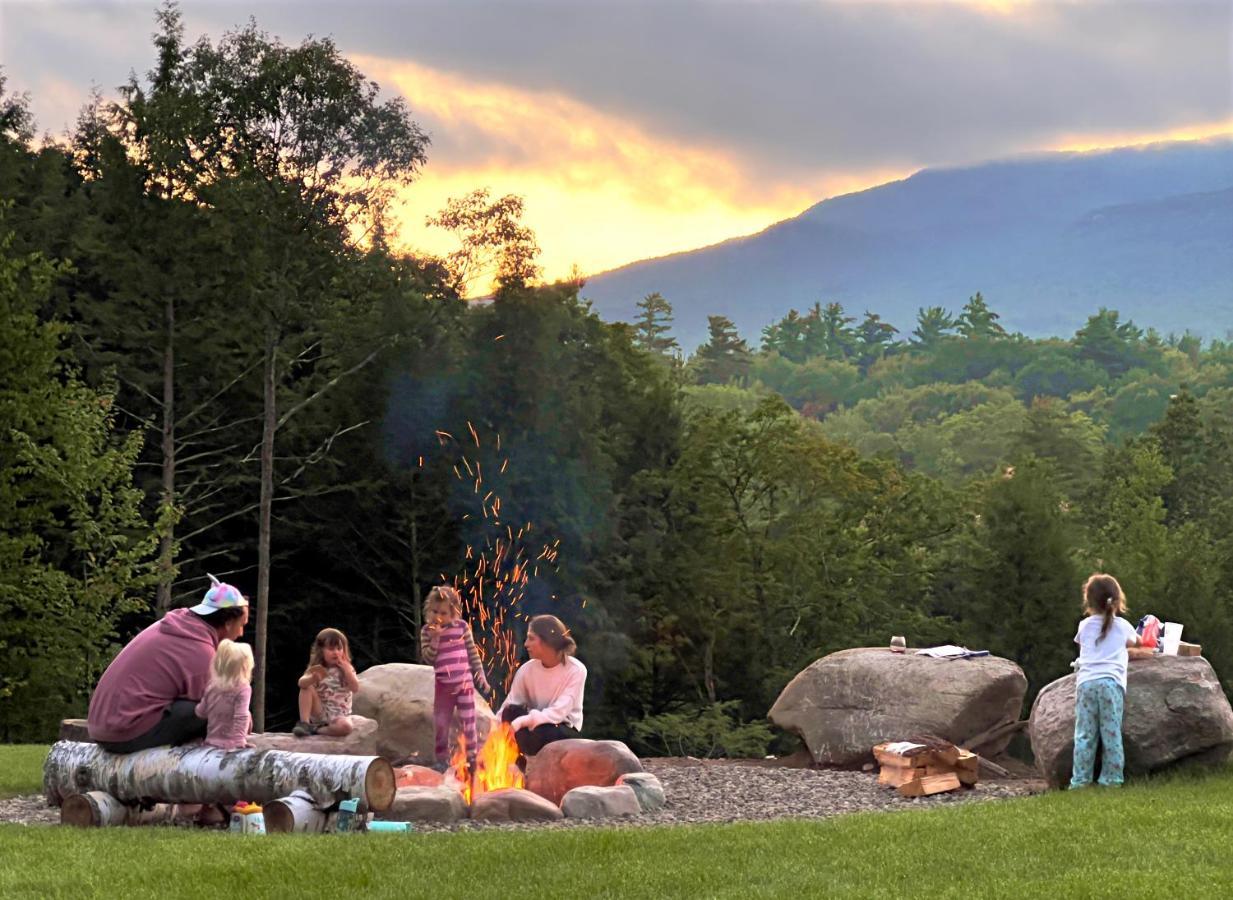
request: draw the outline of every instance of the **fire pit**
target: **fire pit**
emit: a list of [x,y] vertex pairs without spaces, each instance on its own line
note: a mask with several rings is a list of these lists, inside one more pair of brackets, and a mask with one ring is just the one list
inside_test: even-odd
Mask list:
[[524,789],[525,777],[516,764],[520,753],[511,726],[505,722],[499,722],[490,732],[476,755],[475,772],[470,772],[465,736],[459,735],[457,746],[451,760],[451,772],[459,785],[466,803],[469,807],[479,795],[503,789]]
[[[466,818],[479,822],[550,821],[564,817],[601,818],[633,814],[662,806],[664,794],[655,776],[643,771],[642,765],[623,743],[613,741],[567,740],[548,745],[530,762],[526,776],[517,764],[519,753],[512,729],[504,722],[493,728],[477,753],[472,773],[464,740],[460,735],[449,769],[437,784],[427,784],[429,771],[418,767],[404,772],[397,797],[386,818],[410,821],[451,822]],[[621,782],[628,775],[630,784]]]

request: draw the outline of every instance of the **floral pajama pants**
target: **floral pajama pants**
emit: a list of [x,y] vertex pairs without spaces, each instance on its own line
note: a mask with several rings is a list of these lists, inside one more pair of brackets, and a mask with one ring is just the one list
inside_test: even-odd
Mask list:
[[1078,685],[1076,697],[1072,788],[1091,784],[1098,742],[1103,748],[1101,773],[1098,783],[1107,786],[1114,786],[1123,784],[1125,762],[1123,749],[1122,726],[1124,703],[1124,690],[1114,678],[1101,678]]

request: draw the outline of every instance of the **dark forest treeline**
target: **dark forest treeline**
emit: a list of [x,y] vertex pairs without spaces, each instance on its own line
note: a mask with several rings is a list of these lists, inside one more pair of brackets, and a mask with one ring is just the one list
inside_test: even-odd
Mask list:
[[[121,642],[166,607],[196,600],[210,571],[268,599],[267,728],[290,725],[294,682],[316,630],[330,624],[348,632],[359,666],[415,659],[420,597],[439,577],[462,577],[494,542],[556,548],[527,584],[522,612],[555,611],[576,627],[589,678],[587,733],[627,737],[643,752],[762,754],[774,739],[762,718],[785,681],[822,653],[906,634],[913,645],[954,640],[1017,659],[1036,689],[1068,671],[1082,577],[1097,567],[1117,574],[1134,611],[1182,622],[1223,677],[1233,671],[1232,346],[1146,334],[1103,309],[1071,340],[1006,335],[979,294],[958,313],[926,309],[906,340],[872,313],[858,321],[833,304],[784,318],[753,349],[720,317],[707,344],[683,362],[671,336],[671,303],[653,294],[634,325],[602,323],[572,283],[534,286],[534,238],[517,222],[518,204],[477,194],[443,212],[440,223],[461,233],[459,252],[444,260],[412,258],[389,250],[381,215],[393,184],[410,180],[427,158],[428,142],[399,103],[385,103],[327,40],[286,48],[251,27],[210,43],[185,44],[174,8],[161,13],[154,70],[111,104],[92,105],[67,143],[35,149],[21,98],[0,97],[3,257],[0,261],[0,649],[0,738],[44,740],[62,715],[82,713],[92,683]],[[492,303],[464,303],[460,288],[490,263],[497,273]]]

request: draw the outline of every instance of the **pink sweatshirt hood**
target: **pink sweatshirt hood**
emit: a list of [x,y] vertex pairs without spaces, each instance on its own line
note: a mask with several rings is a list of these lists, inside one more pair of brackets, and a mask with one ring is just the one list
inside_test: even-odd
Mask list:
[[176,699],[201,700],[208,684],[211,665],[219,639],[215,629],[189,610],[176,608],[138,634],[111,663],[100,679],[90,702],[88,721],[90,735],[95,740],[123,742],[144,734],[155,725],[168,705]]

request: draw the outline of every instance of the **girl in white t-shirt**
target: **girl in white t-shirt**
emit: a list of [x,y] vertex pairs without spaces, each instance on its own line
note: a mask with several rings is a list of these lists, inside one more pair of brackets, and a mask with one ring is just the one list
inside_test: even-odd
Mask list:
[[1122,723],[1128,661],[1128,647],[1139,647],[1139,638],[1133,626],[1120,615],[1126,611],[1125,597],[1117,580],[1108,574],[1094,574],[1088,578],[1083,587],[1085,619],[1080,622],[1074,641],[1080,646],[1076,683],[1076,695],[1072,789],[1089,786],[1092,782],[1097,743],[1103,746],[1100,785],[1121,786],[1124,778],[1124,757],[1122,735]]
[[587,669],[575,656],[576,644],[567,627],[553,615],[539,615],[531,619],[525,644],[530,659],[516,671],[508,696],[497,713],[499,720],[511,723],[519,749],[524,757],[534,755],[547,743],[579,736],[583,717],[583,698]]

